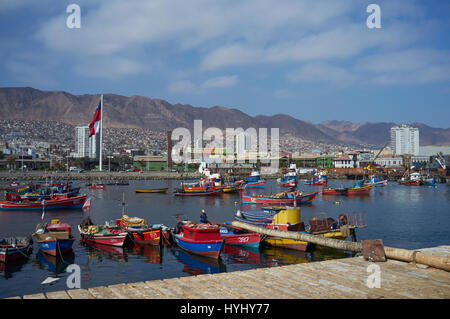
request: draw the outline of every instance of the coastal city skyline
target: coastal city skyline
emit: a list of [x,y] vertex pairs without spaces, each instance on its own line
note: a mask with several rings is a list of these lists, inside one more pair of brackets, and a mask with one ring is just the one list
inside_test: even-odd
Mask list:
[[[0,39],[4,45],[3,61],[0,65],[0,87],[30,86],[44,90],[59,90],[77,94],[117,94],[127,96],[137,95],[163,99],[174,104],[179,103],[208,108],[217,105],[238,109],[252,116],[260,115],[287,114],[316,124],[326,120],[335,120],[407,123],[419,121],[435,127],[447,128],[450,115],[448,106],[450,73],[448,32],[450,25],[445,15],[450,4],[433,1],[432,5],[425,1],[377,1],[381,11],[381,27],[371,29],[365,24],[368,17],[367,4],[354,1],[310,1],[266,1],[262,3],[218,2],[209,4],[208,10],[201,10],[202,1],[165,3],[158,1],[135,1],[131,4],[115,1],[79,1],[81,28],[69,28],[66,23],[71,13],[66,11],[67,4],[44,1],[0,1]],[[136,33],[128,32],[129,28],[135,28]]]

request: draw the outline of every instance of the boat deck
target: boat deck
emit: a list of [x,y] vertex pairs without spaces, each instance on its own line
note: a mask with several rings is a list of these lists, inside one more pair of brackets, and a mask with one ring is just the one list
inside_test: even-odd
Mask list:
[[[446,299],[450,298],[450,273],[445,271],[422,265],[390,260],[383,262],[376,263],[380,267],[381,283],[380,288],[369,288],[366,283],[369,275],[374,273],[368,271],[368,266],[375,263],[369,262],[360,257],[349,258],[258,269],[166,279],[81,289],[42,293],[23,296],[22,299],[106,299],[196,299],[273,299],[277,298],[286,299],[352,299],[356,298],[421,299],[429,299],[433,298]],[[439,256],[450,257],[450,246],[441,246],[419,250],[422,252]]]

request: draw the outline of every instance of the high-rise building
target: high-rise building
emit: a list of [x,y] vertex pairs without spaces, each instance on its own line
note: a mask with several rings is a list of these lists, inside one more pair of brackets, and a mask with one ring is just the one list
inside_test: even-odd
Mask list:
[[419,132],[418,128],[415,128],[404,124],[400,126],[396,126],[391,128],[391,149],[395,155],[402,155],[406,154],[413,155],[419,155]]
[[92,158],[97,158],[99,155],[100,142],[99,139],[99,134],[96,134],[89,138],[89,126],[76,126],[75,131],[76,131],[75,152],[74,157],[81,158],[87,157]]

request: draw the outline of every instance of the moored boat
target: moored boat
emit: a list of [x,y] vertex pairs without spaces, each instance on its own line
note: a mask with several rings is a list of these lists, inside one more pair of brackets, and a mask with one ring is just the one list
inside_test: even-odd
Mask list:
[[46,225],[40,226],[36,232],[33,235],[35,238],[40,250],[44,253],[54,256],[61,255],[68,252],[72,250],[72,246],[75,239],[71,233],[71,226],[66,223],[62,223],[57,219],[52,220],[50,225]]
[[348,195],[346,196],[353,195],[360,195],[369,194],[373,186],[374,185],[370,185],[362,186],[357,182],[354,187],[344,188],[326,188],[322,189],[322,195],[331,195],[335,196],[340,195]]
[[223,239],[225,239],[225,244],[230,245],[236,245],[255,248],[259,247],[260,243],[264,236],[258,233],[253,232],[249,232],[240,228],[232,226],[230,223],[226,223],[222,224],[221,223],[217,223],[220,227],[220,234]]
[[52,194],[49,200],[35,201],[28,200],[10,201],[0,201],[0,210],[42,210],[44,207],[46,210],[51,209],[81,209],[86,200],[87,195],[83,195],[79,196],[69,197],[65,194]]
[[328,181],[327,180],[327,173],[325,172],[316,172],[312,177],[312,178],[304,182],[304,185],[327,185]]
[[202,191],[189,191],[187,192],[183,190],[177,190],[174,194],[174,196],[214,196],[219,195],[224,191],[221,189],[212,189],[214,190]]
[[246,204],[258,204],[281,205],[285,205],[304,204],[308,204],[313,202],[318,192],[313,192],[305,194],[299,191],[292,192],[282,192],[278,194],[272,195],[252,195],[241,193],[241,203]]
[[178,223],[183,225],[175,229],[171,234],[174,241],[179,247],[191,253],[217,259],[220,255],[224,241],[220,235],[220,230],[218,225],[199,223],[194,223],[186,221]]
[[11,262],[25,258],[27,258],[31,252],[33,243],[31,237],[10,237],[8,238],[4,238],[0,239],[0,262],[5,263]]
[[91,190],[92,189],[106,190],[106,185],[102,184],[93,184],[89,186]]
[[154,189],[149,189],[139,190],[135,190],[136,193],[166,193],[168,190],[168,188],[158,188]]
[[292,167],[290,168],[284,172],[281,178],[277,179],[278,186],[283,187],[295,187],[297,186],[297,182],[296,171],[295,167]]
[[116,220],[116,224],[129,234],[131,238],[135,243],[142,244],[159,245],[162,239],[161,234],[163,228],[167,230],[167,227],[161,224],[147,225],[145,219],[137,217],[130,217],[126,215],[122,215],[122,218]]
[[86,218],[78,227],[81,237],[81,241],[87,243],[98,244],[119,247],[123,247],[128,234],[119,227],[113,227],[106,225],[94,225],[90,219],[91,218]]

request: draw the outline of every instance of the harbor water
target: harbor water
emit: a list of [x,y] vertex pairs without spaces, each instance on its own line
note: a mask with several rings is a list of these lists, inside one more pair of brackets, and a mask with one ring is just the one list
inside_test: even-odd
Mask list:
[[[260,267],[273,267],[290,264],[312,262],[330,259],[352,257],[350,253],[328,249],[318,249],[302,252],[278,248],[262,247],[250,250],[226,245],[219,260],[198,257],[187,253],[175,247],[166,246],[161,249],[150,246],[129,245],[123,248],[80,244],[77,226],[88,215],[94,223],[100,224],[120,218],[122,213],[122,198],[125,194],[125,212],[128,216],[145,218],[148,224],[163,224],[175,227],[176,221],[174,214],[184,214],[183,218],[198,222],[202,208],[206,211],[209,220],[216,222],[231,221],[237,210],[250,210],[258,208],[249,204],[241,208],[238,194],[226,194],[210,197],[174,197],[172,191],[181,184],[179,180],[132,181],[126,186],[107,186],[107,190],[90,190],[83,181],[74,181],[74,187],[81,186],[81,192],[91,196],[91,208],[86,212],[79,210],[49,210],[45,212],[45,220],[58,219],[71,225],[76,241],[73,246],[73,252],[57,260],[39,252],[36,242],[29,260],[6,266],[0,263],[0,298],[67,289],[66,280],[70,274],[65,270],[69,264],[78,264],[81,270],[81,288],[110,285],[122,283],[153,280],[210,273],[238,271]],[[301,206],[302,219],[306,222],[312,217],[324,214],[335,219],[340,213],[361,212],[365,217],[367,227],[356,230],[357,240],[382,239],[384,245],[398,248],[415,249],[445,245],[450,242],[450,213],[449,209],[450,187],[444,184],[433,186],[403,186],[391,181],[387,187],[375,187],[370,194],[350,197],[344,196],[323,196],[319,193],[312,205]],[[0,238],[31,235],[41,221],[41,211],[0,211]],[[136,194],[135,189],[170,187],[167,194]],[[277,185],[275,180],[269,180],[264,190],[251,190],[256,193],[276,193],[282,191]],[[328,187],[353,186],[353,181],[331,180]],[[298,189],[304,192],[320,191],[323,186],[306,186],[300,181]],[[51,285],[40,284],[48,277],[60,278]]]

